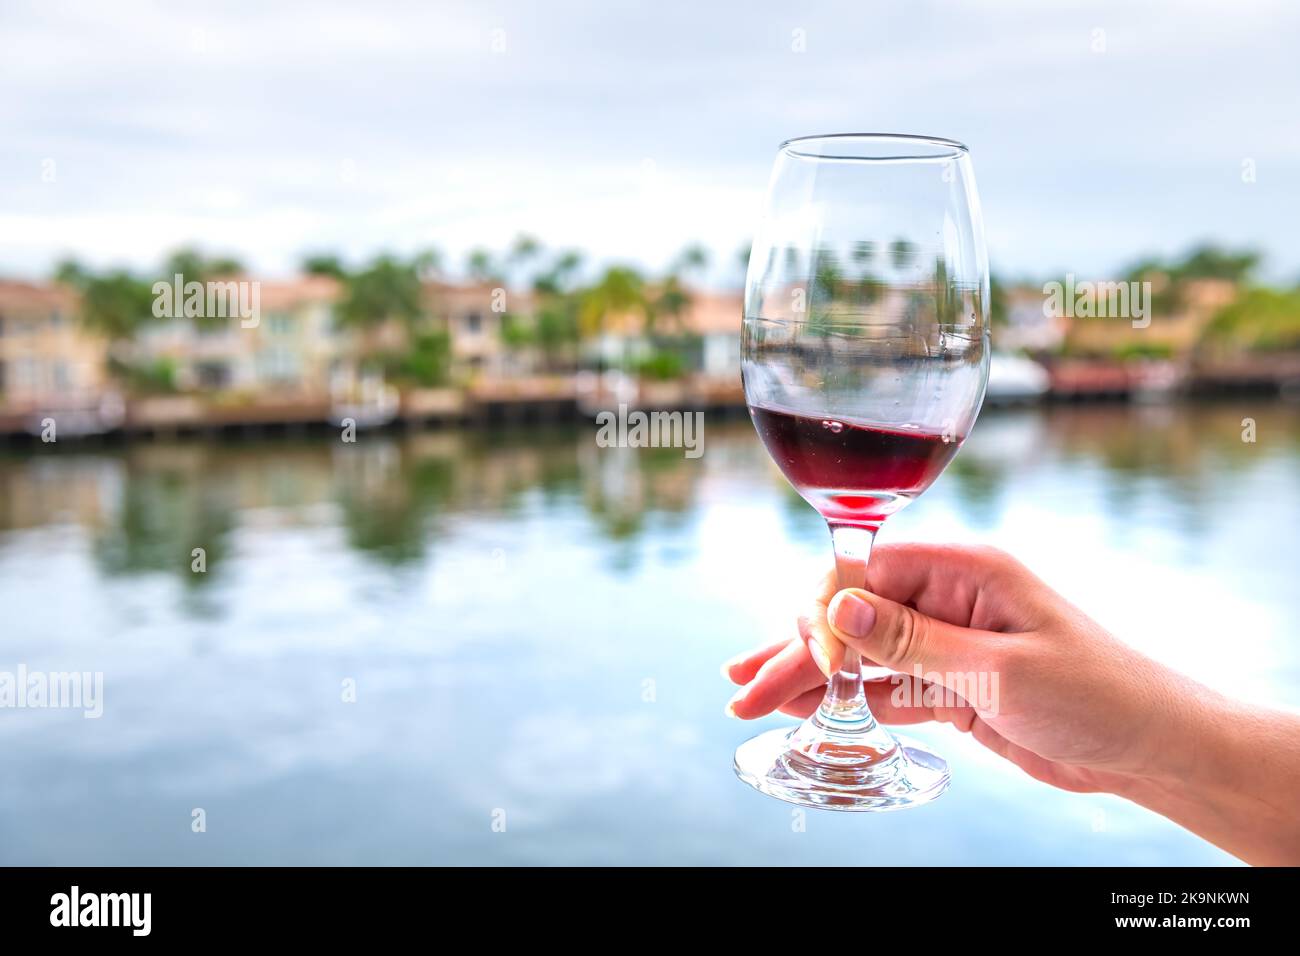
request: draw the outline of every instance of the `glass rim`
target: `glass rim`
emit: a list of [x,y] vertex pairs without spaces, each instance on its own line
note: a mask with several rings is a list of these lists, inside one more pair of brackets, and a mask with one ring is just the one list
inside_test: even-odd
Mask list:
[[909,340],[914,339],[918,331],[939,331],[965,338],[974,338],[974,334],[984,335],[990,332],[990,323],[986,320],[979,322],[953,322],[933,321],[924,323],[923,329],[903,329],[892,321],[874,321],[869,316],[829,316],[825,318],[803,318],[799,319],[743,315],[742,328],[751,324],[770,324],[784,329],[799,330],[811,329],[820,334],[835,335],[851,334],[856,336],[865,331],[872,331],[874,339],[892,339]]
[[[883,133],[831,133],[800,136],[785,140],[780,144],[779,151],[800,158],[839,161],[869,162],[932,161],[951,161],[969,155],[969,148],[959,141],[943,137],[917,134]],[[853,148],[854,144],[864,144],[864,149]],[[877,148],[867,148],[868,144]]]

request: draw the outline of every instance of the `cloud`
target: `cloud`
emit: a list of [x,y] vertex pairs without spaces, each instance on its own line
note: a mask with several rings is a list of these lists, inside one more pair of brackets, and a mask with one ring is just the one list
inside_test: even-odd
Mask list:
[[[220,246],[271,272],[288,271],[305,248],[333,247],[353,256],[438,244],[457,256],[474,245],[504,246],[519,229],[587,250],[598,260],[627,259],[655,268],[694,238],[708,242],[727,269],[751,232],[775,146],[792,134],[859,129],[917,131],[961,138],[973,147],[995,266],[1008,274],[1106,270],[1148,250],[1171,252],[1202,236],[1263,246],[1287,274],[1298,268],[1286,229],[1297,211],[1300,135],[1289,121],[1300,90],[1290,45],[1300,14],[1284,5],[1153,4],[824,4],[805,12],[774,2],[620,8],[598,4],[321,4],[299,7],[241,2],[203,11],[142,3],[103,8],[11,3],[0,17],[0,116],[7,134],[0,166],[0,272],[39,273],[65,251],[99,262],[152,263],[162,250],[185,240]],[[1256,161],[1258,182],[1241,182],[1241,162]],[[803,31],[805,52],[791,50],[795,30]],[[42,180],[46,159],[54,161],[55,181]]]

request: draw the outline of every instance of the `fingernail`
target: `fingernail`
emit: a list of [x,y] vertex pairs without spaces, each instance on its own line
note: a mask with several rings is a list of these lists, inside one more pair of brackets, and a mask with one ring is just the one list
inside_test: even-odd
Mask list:
[[810,641],[808,646],[815,663],[821,672],[829,678],[831,676],[830,669],[830,660],[825,650],[820,644],[815,641]]
[[835,627],[851,637],[862,638],[868,636],[874,626],[876,618],[876,610],[872,604],[852,593],[842,593],[833,603],[830,609],[830,618]]
[[734,666],[740,662],[741,657],[734,657],[722,663],[720,670],[720,674],[724,679],[731,680],[730,671]]
[[748,689],[747,686],[741,688],[727,703],[724,711],[726,716],[738,719],[735,709],[735,705],[744,697]]

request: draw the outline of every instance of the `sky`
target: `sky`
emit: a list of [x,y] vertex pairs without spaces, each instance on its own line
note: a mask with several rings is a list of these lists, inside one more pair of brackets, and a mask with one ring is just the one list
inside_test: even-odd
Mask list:
[[652,271],[664,268],[687,243],[698,241],[714,252],[711,285],[739,281],[738,251],[753,234],[777,145],[791,136],[841,131],[911,132],[956,138],[971,147],[994,271],[1007,278],[1109,274],[1147,253],[1172,255],[1203,239],[1263,250],[1268,278],[1300,279],[1300,65],[1300,5],[1277,2],[825,2],[443,3],[90,3],[0,2],[0,276],[40,277],[66,254],[99,266],[149,267],[182,243],[238,257],[265,276],[290,274],[305,252],[334,251],[356,263],[385,250],[405,255],[435,245],[456,265],[473,246],[503,249],[522,231],[551,246],[581,248],[593,265],[624,261]]

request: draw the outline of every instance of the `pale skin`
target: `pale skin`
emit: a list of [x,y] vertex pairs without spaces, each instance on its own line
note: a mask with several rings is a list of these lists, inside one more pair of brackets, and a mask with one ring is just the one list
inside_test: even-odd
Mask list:
[[[896,680],[867,682],[867,695],[874,715],[885,724],[949,723],[1042,782],[1068,791],[1113,793],[1153,810],[1252,865],[1300,865],[1300,715],[1228,698],[1130,648],[1057,594],[1011,556],[992,549],[925,545],[880,545],[870,557],[866,589],[837,590],[833,572],[822,580],[810,609],[798,622],[799,637],[735,657],[723,669],[741,687],[727,709],[740,719],[753,719],[776,711],[804,718],[816,709],[847,644],[868,660],[903,673],[945,677],[979,671],[998,674],[996,706],[974,707],[959,696],[929,707],[925,699],[894,703]],[[1224,653],[1231,653],[1230,625],[1225,632]]]

